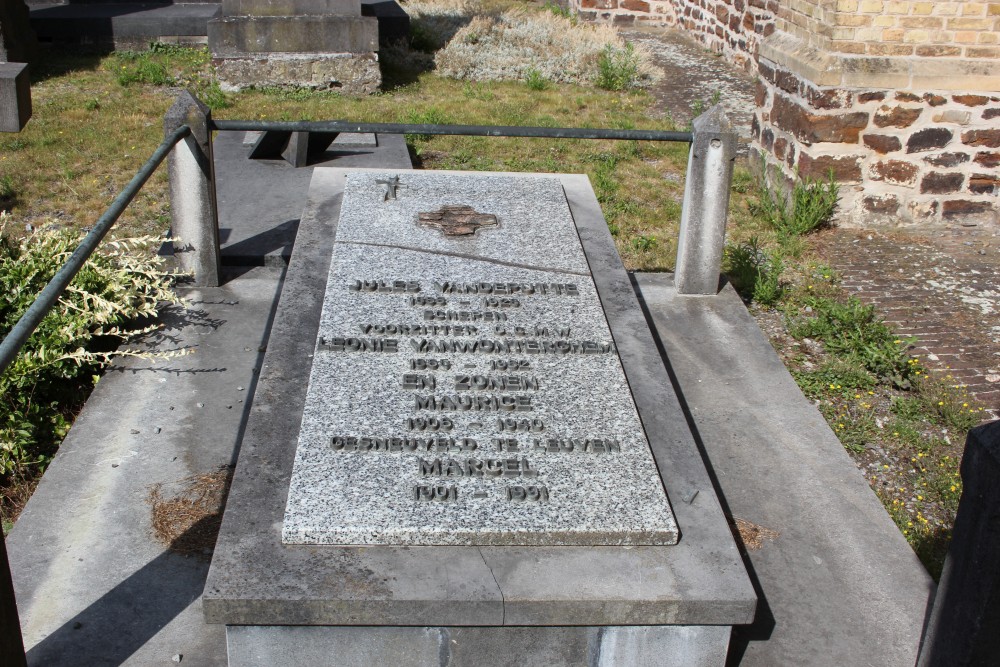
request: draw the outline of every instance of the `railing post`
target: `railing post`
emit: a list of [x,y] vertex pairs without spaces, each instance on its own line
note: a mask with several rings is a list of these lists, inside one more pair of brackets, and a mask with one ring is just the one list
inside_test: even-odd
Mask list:
[[961,465],[963,489],[956,516],[953,533],[917,663],[917,667],[943,667],[953,665],[995,665],[1000,657],[1000,513],[1000,420],[971,429],[968,435]]
[[25,667],[27,663],[24,650],[14,591],[4,539],[0,533],[0,665],[15,667]]
[[164,128],[166,137],[182,125],[187,125],[192,133],[176,146],[169,156],[169,168],[172,232],[175,238],[174,251],[180,269],[193,274],[193,284],[197,286],[219,286],[220,249],[211,134],[211,110],[188,91],[183,91],[165,115]]
[[675,272],[675,285],[678,293],[688,295],[715,295],[718,291],[733,164],[736,154],[737,136],[721,105],[715,105],[693,121],[693,139],[690,151],[682,211]]

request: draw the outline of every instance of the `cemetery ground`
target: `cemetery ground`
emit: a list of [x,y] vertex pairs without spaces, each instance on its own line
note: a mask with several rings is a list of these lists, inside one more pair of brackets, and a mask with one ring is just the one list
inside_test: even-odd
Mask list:
[[[34,117],[23,133],[0,138],[0,200],[6,212],[4,234],[17,237],[44,229],[84,230],[99,216],[162,138],[162,116],[181,88],[190,88],[212,107],[215,118],[280,119],[348,119],[356,121],[674,129],[689,119],[667,114],[648,92],[624,85],[622,90],[553,82],[534,69],[520,81],[475,81],[447,78],[425,68],[429,56],[386,58],[384,93],[368,98],[350,98],[327,92],[263,90],[224,94],[211,80],[207,51],[161,45],[145,54],[82,55],[49,49],[33,74]],[[988,413],[946,371],[911,354],[917,341],[900,336],[881,323],[881,313],[849,297],[828,254],[832,240],[828,214],[795,231],[783,226],[767,192],[744,161],[736,170],[731,203],[726,266],[728,273],[806,395],[813,399],[932,575],[937,578],[961,491],[958,468],[966,431]],[[687,145],[535,139],[408,136],[411,155],[417,168],[588,173],[625,265],[631,271],[670,271],[674,260],[687,156]],[[128,209],[114,232],[118,236],[162,235],[169,225],[166,171],[161,168]],[[32,455],[12,466],[5,476],[3,514],[6,533],[56,444],[40,442]],[[740,524],[739,530],[748,549],[769,527]],[[813,184],[802,197],[808,204],[831,194],[824,184]],[[76,405],[59,407],[66,418],[81,406],[90,374],[85,373]],[[700,108],[712,100],[692,99],[690,105]]]

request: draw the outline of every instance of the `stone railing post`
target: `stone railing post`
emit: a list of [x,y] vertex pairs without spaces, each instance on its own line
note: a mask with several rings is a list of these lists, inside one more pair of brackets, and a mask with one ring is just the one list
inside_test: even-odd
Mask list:
[[968,435],[961,465],[963,488],[951,540],[916,667],[942,667],[954,665],[980,665],[995,664],[1000,656],[1000,512],[1000,420],[971,429]]
[[189,92],[183,91],[165,115],[164,127],[166,136],[184,124],[190,128],[191,134],[176,145],[169,157],[169,173],[172,226],[171,232],[174,239],[174,252],[180,269],[193,275],[193,285],[198,286],[218,286],[220,281],[220,249],[210,122],[210,109]]
[[721,105],[715,105],[693,121],[694,137],[690,151],[683,202],[675,272],[675,285],[678,293],[684,295],[715,295],[718,291],[730,189],[737,142],[737,136]]

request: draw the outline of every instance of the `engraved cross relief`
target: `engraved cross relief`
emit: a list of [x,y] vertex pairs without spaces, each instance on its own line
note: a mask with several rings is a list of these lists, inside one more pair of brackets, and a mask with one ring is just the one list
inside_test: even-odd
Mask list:
[[438,229],[444,236],[460,236],[473,235],[481,228],[497,227],[499,223],[495,215],[480,213],[470,206],[466,205],[444,205],[436,211],[418,213],[418,225]]

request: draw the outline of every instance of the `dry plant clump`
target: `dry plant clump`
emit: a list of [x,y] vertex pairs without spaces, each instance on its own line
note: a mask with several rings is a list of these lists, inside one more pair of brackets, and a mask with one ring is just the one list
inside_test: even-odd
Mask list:
[[731,520],[732,525],[736,528],[740,541],[747,551],[756,551],[761,549],[765,541],[773,541],[780,536],[778,532],[746,520],[734,516]]
[[629,49],[611,25],[578,24],[565,16],[468,0],[425,0],[405,3],[406,11],[410,14],[419,42],[438,50],[434,59],[438,75],[454,78],[481,81],[524,80],[533,76],[552,82],[594,85],[599,76],[601,55],[620,57],[626,54],[636,62],[635,86],[649,86],[663,75],[651,63],[650,57],[638,46]]
[[224,506],[232,476],[232,467],[224,466],[215,472],[188,477],[173,483],[169,497],[165,494],[164,485],[160,483],[151,486],[147,501],[151,507],[151,523],[155,536],[172,551],[183,555],[209,558],[213,550],[221,523]]
[[415,40],[424,44],[417,44],[437,50],[443,47],[465,26],[476,16],[490,15],[497,16],[503,11],[496,6],[487,6],[483,3],[472,0],[417,0],[403,3],[406,12],[410,17]]

